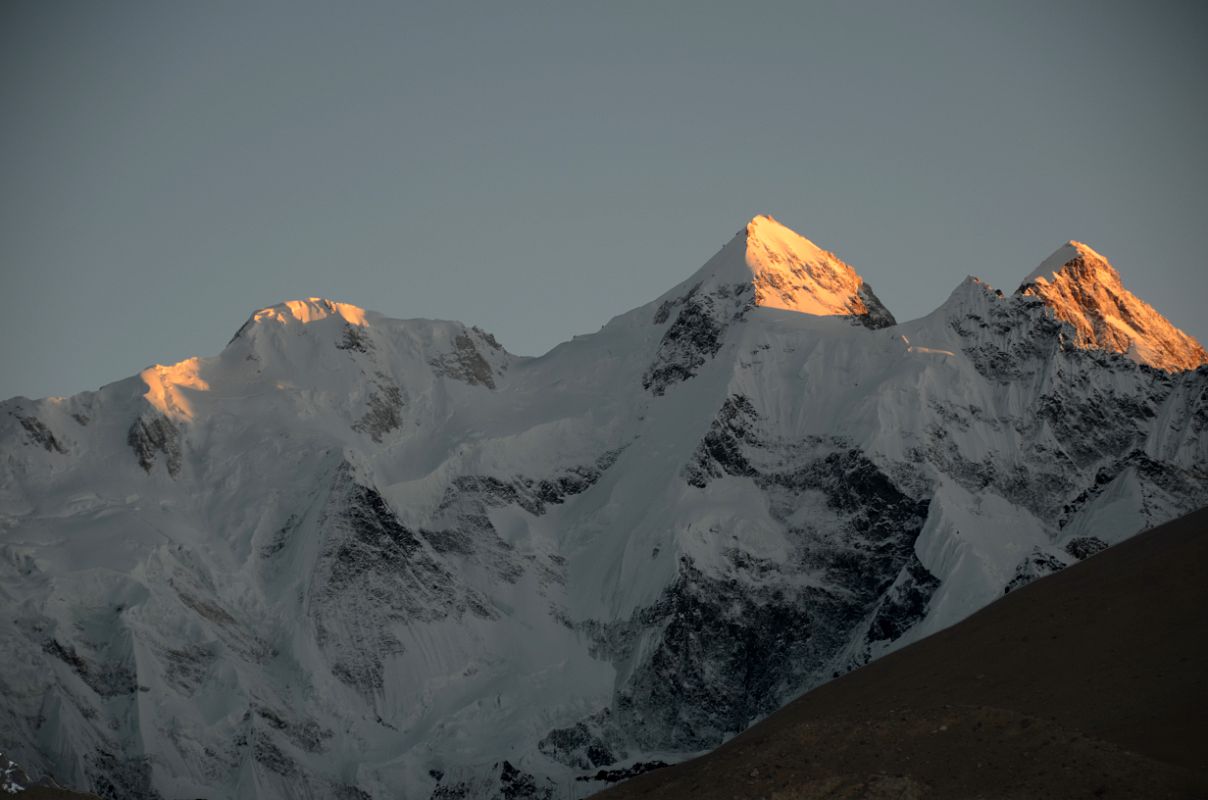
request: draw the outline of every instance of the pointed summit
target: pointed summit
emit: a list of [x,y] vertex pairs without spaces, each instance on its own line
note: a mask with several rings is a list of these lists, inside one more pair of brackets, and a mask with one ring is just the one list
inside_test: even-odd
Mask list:
[[1089,349],[1102,349],[1126,354],[1140,363],[1173,372],[1194,369],[1208,362],[1208,353],[1197,341],[1174,326],[1153,308],[1125,288],[1118,273],[1105,257],[1084,243],[1069,241],[1044,260],[1020,285],[1017,294],[1042,299],[1057,317],[1073,326],[1076,332],[1076,345]]
[[1094,278],[1096,270],[1119,281],[1119,275],[1104,257],[1088,245],[1071,239],[1055,251],[1021,282],[1022,287],[1042,279],[1049,283],[1068,267],[1072,271],[1080,271],[1080,279]]
[[881,328],[896,324],[894,318],[855,270],[832,253],[823,249],[767,215],[757,215],[685,284],[702,287],[748,285],[754,289],[754,305],[822,316],[850,316],[869,328]]
[[756,305],[820,315],[848,314],[860,318],[867,327],[878,328],[895,324],[894,318],[855,270],[832,253],[821,248],[767,215],[757,215],[746,225],[746,263],[753,276]]

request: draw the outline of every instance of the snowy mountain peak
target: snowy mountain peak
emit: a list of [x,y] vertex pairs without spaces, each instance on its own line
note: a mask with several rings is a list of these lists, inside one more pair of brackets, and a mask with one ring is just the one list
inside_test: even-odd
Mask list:
[[351,324],[365,326],[365,309],[349,304],[316,297],[312,297],[305,300],[286,301],[257,311],[251,317],[252,322],[273,321],[284,324],[294,321],[308,323],[336,316]]
[[1174,326],[1153,308],[1125,288],[1118,273],[1106,258],[1085,244],[1071,240],[1058,249],[1025,278],[1017,293],[1043,300],[1057,318],[1072,325],[1076,332],[1075,344],[1086,349],[1102,349],[1127,354],[1137,362],[1172,372],[1194,369],[1208,362],[1208,354],[1197,341]]
[[859,274],[833,253],[824,249],[767,215],[757,215],[690,279],[669,294],[679,294],[682,286],[710,288],[749,285],[754,289],[754,305],[821,316],[851,316],[872,329],[895,325],[895,320]]
[[354,305],[318,297],[311,297],[306,299],[285,301],[254,311],[231,339],[232,343],[254,330],[265,326],[285,330],[329,320],[341,327],[349,326],[366,327],[369,317],[378,316],[373,313]]
[[756,305],[818,315],[851,315],[864,318],[873,327],[884,327],[895,324],[893,317],[873,293],[871,288],[855,270],[836,256],[767,215],[758,215],[749,222],[745,230],[745,262],[753,277]]
[[147,390],[144,396],[148,403],[166,417],[176,422],[192,420],[195,415],[192,399],[193,392],[209,390],[209,382],[202,377],[203,360],[195,357],[170,365],[155,365],[142,371],[139,376],[146,385]]
[[1080,277],[1093,277],[1100,272],[1119,281],[1119,276],[1108,260],[1088,245],[1071,239],[1055,251],[1021,282],[1021,287],[1042,279],[1049,282],[1068,267]]

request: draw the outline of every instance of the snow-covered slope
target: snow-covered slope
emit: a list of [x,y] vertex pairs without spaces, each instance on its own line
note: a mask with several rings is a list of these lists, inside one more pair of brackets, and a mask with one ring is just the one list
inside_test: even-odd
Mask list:
[[256,311],[220,355],[162,367],[75,397],[0,404],[0,746],[34,773],[114,797],[557,797],[594,791],[600,770],[621,774],[711,747],[792,697],[835,674],[962,618],[996,595],[1208,501],[1208,370],[1158,370],[1088,339],[1027,291],[1009,297],[969,278],[930,316],[898,326],[852,268],[766,217],[757,217],[695,275],[650,303],[536,358],[513,357],[485,332],[453,322],[398,320],[317,298]]

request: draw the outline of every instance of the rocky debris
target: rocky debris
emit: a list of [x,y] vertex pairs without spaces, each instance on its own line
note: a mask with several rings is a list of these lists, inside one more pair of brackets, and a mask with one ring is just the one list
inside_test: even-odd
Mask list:
[[148,412],[136,419],[129,431],[126,443],[133,449],[139,464],[149,474],[155,462],[156,452],[166,457],[166,467],[169,475],[176,478],[179,473],[182,459],[180,429],[165,416]]

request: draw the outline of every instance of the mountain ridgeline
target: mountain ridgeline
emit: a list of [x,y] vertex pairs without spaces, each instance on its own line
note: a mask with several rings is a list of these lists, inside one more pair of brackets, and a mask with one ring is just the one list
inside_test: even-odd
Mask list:
[[115,798],[553,798],[591,793],[622,777],[714,747],[806,690],[964,618],[995,598],[1208,502],[1208,357],[1201,346],[1127,291],[1102,255],[1071,241],[1007,295],[969,277],[929,316],[899,324],[852,267],[768,217],[756,217],[690,278],[651,302],[534,359],[511,355],[487,332],[455,322],[397,319],[318,298],[258,310],[218,356],[160,366],[76,397],[0,403],[0,748],[33,775]]

